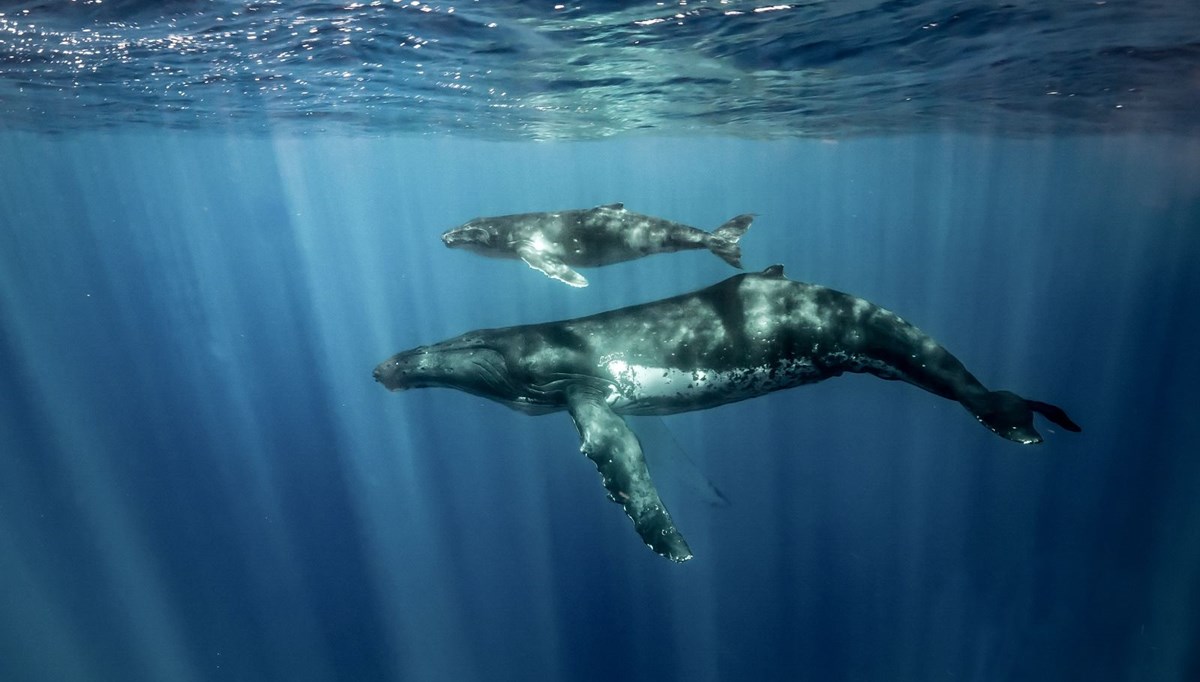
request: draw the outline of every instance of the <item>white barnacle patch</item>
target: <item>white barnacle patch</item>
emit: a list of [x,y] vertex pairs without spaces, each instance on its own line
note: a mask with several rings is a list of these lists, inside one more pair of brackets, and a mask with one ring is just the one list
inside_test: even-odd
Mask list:
[[541,231],[536,231],[529,237],[529,242],[533,249],[540,253],[547,253],[552,249],[552,245]]
[[612,381],[614,388],[613,400],[632,400],[645,391],[646,386],[651,386],[655,384],[653,375],[656,369],[630,362],[621,354],[603,356],[600,361],[600,366]]
[[606,400],[615,408],[665,406],[690,402],[700,393],[717,390],[725,385],[724,373],[702,368],[685,370],[677,368],[651,366],[639,364],[620,354],[602,356],[598,366],[614,386]]
[[601,359],[601,365],[613,380],[611,392],[605,399],[611,405],[622,397],[636,391],[636,377],[629,364],[619,356]]

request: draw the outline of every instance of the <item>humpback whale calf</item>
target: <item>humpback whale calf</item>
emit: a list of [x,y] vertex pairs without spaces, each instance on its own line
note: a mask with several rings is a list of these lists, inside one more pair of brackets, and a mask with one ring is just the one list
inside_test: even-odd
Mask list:
[[993,433],[1024,445],[1042,442],[1033,424],[1034,412],[1069,431],[1081,431],[1060,407],[985,388],[949,351],[899,316],[862,299],[817,285],[791,281],[776,264],[759,273],[741,274],[692,293],[570,320],[468,332],[451,340],[402,352],[377,365],[373,377],[389,390],[425,387],[450,387],[493,400],[525,413],[540,414],[568,410],[580,435],[582,451],[596,464],[610,499],[621,504],[644,542],[656,552],[677,562],[693,556],[651,482],[639,441],[620,415],[663,415],[705,409],[855,372],[904,381],[960,404]]
[[441,239],[449,247],[470,250],[485,256],[500,258],[520,258],[532,268],[574,287],[585,287],[589,283],[572,267],[594,267],[632,260],[653,254],[695,249],[708,249],[734,267],[741,268],[738,241],[750,225],[754,216],[747,214],[734,217],[710,233],[687,225],[629,211],[619,203],[587,209],[476,218],[443,234]]

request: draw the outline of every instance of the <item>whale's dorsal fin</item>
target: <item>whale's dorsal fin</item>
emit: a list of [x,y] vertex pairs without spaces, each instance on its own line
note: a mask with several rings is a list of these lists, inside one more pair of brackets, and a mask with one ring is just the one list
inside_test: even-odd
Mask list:
[[568,266],[558,257],[542,252],[529,243],[521,243],[515,249],[518,256],[530,267],[541,272],[547,276],[556,279],[574,287],[586,287],[588,283],[586,278]]
[[622,505],[643,541],[657,553],[676,562],[684,562],[692,557],[691,551],[662,502],[652,481],[638,440],[623,419],[606,403],[604,391],[582,382],[568,387],[566,391],[568,409],[581,437],[581,449],[596,465],[611,500]]
[[624,203],[611,203],[613,204],[601,205],[595,208],[599,209],[624,210]]
[[774,279],[786,279],[784,272],[784,266],[781,264],[775,264],[770,266],[769,266],[760,273],[761,276]]

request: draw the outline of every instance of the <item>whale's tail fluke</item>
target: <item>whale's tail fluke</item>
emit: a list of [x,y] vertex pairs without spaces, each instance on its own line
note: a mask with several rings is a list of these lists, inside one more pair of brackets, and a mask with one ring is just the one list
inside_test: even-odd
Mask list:
[[734,267],[741,269],[741,252],[738,241],[749,228],[754,216],[753,214],[744,214],[735,217],[726,222],[711,233],[706,241],[706,245],[708,249]]
[[1067,416],[1064,410],[1054,405],[1038,401],[1028,400],[1008,391],[992,391],[970,401],[968,407],[982,423],[995,433],[1010,440],[1024,444],[1032,444],[1041,443],[1043,439],[1033,426],[1033,412],[1039,413],[1055,424],[1069,431],[1080,432],[1081,428]]

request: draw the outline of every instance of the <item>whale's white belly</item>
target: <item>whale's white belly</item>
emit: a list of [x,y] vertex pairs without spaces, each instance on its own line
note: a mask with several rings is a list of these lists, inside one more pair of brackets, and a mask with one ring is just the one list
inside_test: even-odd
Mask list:
[[620,355],[602,357],[599,368],[601,374],[612,383],[607,401],[616,412],[628,414],[661,414],[698,409],[736,401],[803,384],[820,381],[828,376],[806,358],[782,361],[775,364],[722,370],[702,368],[686,369],[654,366],[631,361]]

